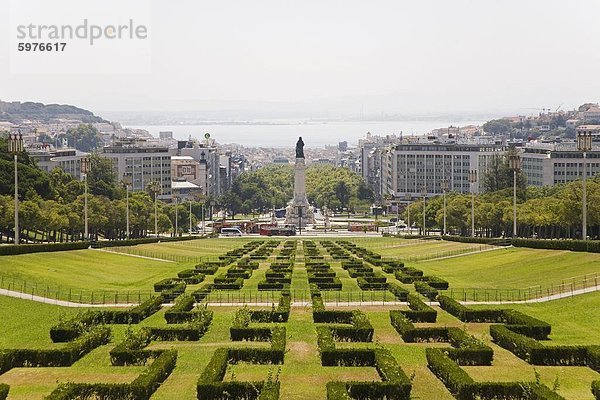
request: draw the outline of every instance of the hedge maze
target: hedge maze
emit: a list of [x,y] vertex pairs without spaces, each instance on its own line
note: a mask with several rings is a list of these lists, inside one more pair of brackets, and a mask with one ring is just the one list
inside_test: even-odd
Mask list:
[[[406,360],[405,354],[420,354],[423,373],[448,396],[461,400],[490,399],[551,400],[564,399],[559,393],[537,380],[497,381],[477,379],[473,373],[475,367],[485,369],[493,377],[498,351],[533,366],[585,367],[600,373],[600,345],[549,345],[552,329],[550,324],[513,309],[468,307],[440,293],[450,285],[444,279],[428,274],[399,260],[387,259],[372,251],[345,240],[304,240],[254,240],[209,260],[175,269],[172,276],[154,283],[155,296],[138,305],[121,309],[89,309],[60,320],[50,328],[49,336],[55,347],[46,349],[24,348],[0,349],[0,376],[15,368],[76,367],[77,362],[102,346],[106,346],[110,368],[135,371],[130,382],[59,382],[45,397],[51,400],[82,399],[136,399],[165,398],[158,390],[176,377],[185,354],[182,346],[196,341],[204,358],[191,368],[193,375],[188,383],[195,398],[202,400],[275,400],[289,397],[294,380],[280,380],[300,357],[314,357],[303,380],[336,370],[317,384],[328,400],[405,400],[424,397],[418,393],[421,378],[415,379],[414,361]],[[337,307],[326,300],[332,291],[335,296],[347,290],[347,286],[357,286],[366,293],[390,293],[403,304],[370,304],[373,309],[352,306]],[[272,302],[250,307],[237,304],[219,309],[212,300],[218,294],[251,291],[273,293]],[[297,287],[310,293],[310,302],[294,305]],[[235,368],[254,368],[250,379],[233,379]],[[600,379],[591,384],[588,393],[600,400]],[[10,386],[0,383],[0,400],[10,395]],[[309,352],[303,353],[297,348],[299,340]],[[220,336],[218,346],[208,339]],[[351,367],[367,367],[366,372]]]

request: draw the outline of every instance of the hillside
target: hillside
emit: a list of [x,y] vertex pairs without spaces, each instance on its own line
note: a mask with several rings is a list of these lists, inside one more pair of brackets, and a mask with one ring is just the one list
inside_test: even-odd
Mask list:
[[108,122],[103,119],[95,115],[90,111],[69,105],[53,104],[46,104],[30,102],[5,102],[0,100],[0,121],[8,121],[14,123],[18,123],[22,120],[36,120],[44,122],[49,122],[56,119],[65,119],[80,120],[85,123],[104,122]]

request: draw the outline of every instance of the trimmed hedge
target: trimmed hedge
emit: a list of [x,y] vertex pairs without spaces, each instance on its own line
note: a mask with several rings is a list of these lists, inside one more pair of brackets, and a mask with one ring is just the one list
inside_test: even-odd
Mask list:
[[90,242],[86,241],[82,242],[55,243],[41,244],[30,244],[8,245],[0,246],[0,256],[9,255],[14,255],[31,253],[64,251],[86,249],[90,247]]
[[490,328],[490,334],[494,342],[500,346],[510,351],[518,357],[534,365],[563,366],[588,366],[588,346],[546,346],[534,339],[519,333],[512,331],[509,326],[497,325],[492,325]]
[[156,292],[160,292],[171,289],[175,287],[179,284],[183,282],[183,279],[179,278],[166,278],[159,281],[154,284],[154,291]]
[[545,322],[529,316],[517,311],[508,309],[472,309],[465,306],[447,296],[441,295],[437,298],[441,308],[465,322],[502,323],[509,325],[511,330],[534,338],[540,340],[547,339],[551,332],[551,325]]
[[57,367],[70,366],[75,362],[94,349],[109,342],[111,337],[111,329],[105,326],[92,327],[92,328],[63,347],[56,349],[4,349],[0,350],[0,375],[13,368],[20,367]]
[[99,383],[95,384],[77,383],[71,383],[61,384],[45,399],[50,400],[61,400],[84,399],[95,398],[107,400],[128,399],[145,400],[150,399],[151,396],[165,379],[171,374],[176,365],[177,353],[175,350],[166,350],[159,353],[153,363],[132,382],[127,384],[107,384]]
[[405,310],[399,311],[403,314],[412,322],[427,322],[432,323],[436,322],[437,315],[437,311],[422,301],[418,296],[410,293],[407,297],[408,305],[411,310]]
[[592,386],[591,390],[596,399],[596,400],[600,400],[600,380],[592,382]]
[[448,342],[448,335],[447,328],[443,327],[415,327],[411,321],[400,311],[396,310],[392,310],[390,313],[390,318],[391,324],[402,337],[405,342]]
[[541,249],[566,250],[581,252],[592,252],[596,253],[600,252],[600,241],[582,240],[556,239],[549,240],[531,239],[512,239],[512,245],[516,247],[523,247]]
[[455,397],[460,400],[489,399],[489,400],[504,399],[559,400],[564,398],[553,392],[544,385],[530,382],[476,382],[455,362],[441,349],[433,348],[426,348],[426,355],[428,367],[442,382]]
[[5,400],[8,396],[10,386],[6,384],[0,384],[0,400]]
[[405,289],[396,283],[394,282],[388,282],[387,285],[387,290],[388,290],[400,301],[407,301],[409,293],[409,291]]
[[[453,236],[446,235],[441,237],[443,240],[450,241],[468,243],[486,244],[490,245],[503,246],[511,246],[511,238],[495,238],[479,237],[475,237]],[[512,239],[513,242],[516,239]]]
[[438,290],[430,286],[428,283],[420,281],[414,281],[414,286],[417,292],[421,294],[427,298],[432,301],[436,299],[437,298],[439,294]]
[[96,248],[110,247],[125,246],[132,246],[142,244],[156,243],[163,242],[172,242],[185,241],[201,239],[204,237],[198,236],[183,236],[181,237],[171,237],[149,238],[144,238],[124,240],[97,241],[91,243],[91,247]]
[[102,310],[86,311],[78,314],[73,318],[69,320],[60,322],[50,329],[50,336],[53,342],[69,342],[83,334],[92,326],[100,324],[136,324],[161,309],[164,300],[163,296],[158,296],[149,299],[137,306],[124,310]]

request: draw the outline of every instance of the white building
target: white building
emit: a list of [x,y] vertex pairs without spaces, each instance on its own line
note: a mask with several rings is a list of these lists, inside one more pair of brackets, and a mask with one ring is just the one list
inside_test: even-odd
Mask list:
[[109,146],[104,147],[101,156],[111,160],[118,180],[130,183],[132,191],[146,191],[149,183],[155,181],[160,182],[161,192],[157,197],[164,200],[169,200],[171,197],[171,155],[167,147],[153,145],[149,142],[143,139],[122,139]]
[[461,193],[471,193],[471,186],[469,179],[469,171],[477,171],[477,179],[472,188],[475,193],[479,193],[481,178],[485,173],[492,158],[503,155],[507,149],[507,145],[492,143],[475,143],[471,141],[464,143],[436,143],[423,141],[419,142],[397,144],[388,149],[383,156],[382,184],[384,195],[390,195],[402,199],[422,197],[424,192],[428,197],[436,196],[443,193],[443,181],[447,181],[449,191]]

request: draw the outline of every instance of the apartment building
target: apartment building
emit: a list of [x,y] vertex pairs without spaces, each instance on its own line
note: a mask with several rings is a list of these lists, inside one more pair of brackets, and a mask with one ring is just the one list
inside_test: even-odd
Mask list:
[[161,192],[158,196],[159,199],[167,200],[171,200],[171,154],[168,147],[155,144],[154,142],[143,139],[128,138],[116,141],[111,145],[104,147],[100,155],[111,160],[118,180],[130,183],[131,191],[146,191],[150,182],[156,181],[160,183]]

